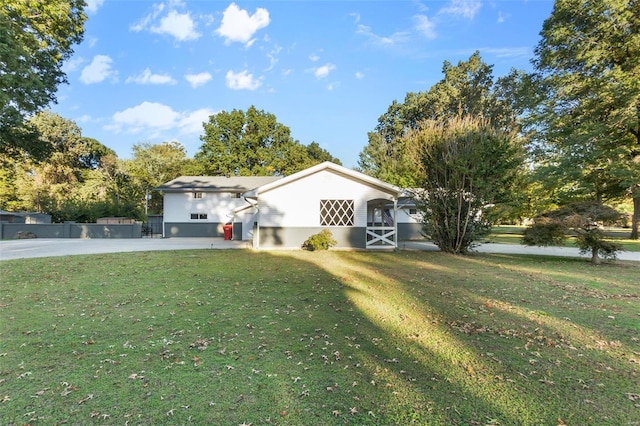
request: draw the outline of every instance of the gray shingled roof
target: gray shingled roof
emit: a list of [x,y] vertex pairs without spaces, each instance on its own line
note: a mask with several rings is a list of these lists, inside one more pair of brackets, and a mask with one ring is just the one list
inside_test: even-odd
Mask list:
[[186,192],[190,191],[213,192],[245,192],[258,187],[276,181],[282,177],[276,176],[233,176],[229,177],[221,176],[182,176],[163,184],[155,189],[167,192]]

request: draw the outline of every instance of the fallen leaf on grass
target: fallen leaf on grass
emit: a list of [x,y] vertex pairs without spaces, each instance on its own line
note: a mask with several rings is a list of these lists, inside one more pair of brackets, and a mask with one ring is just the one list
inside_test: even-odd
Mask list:
[[82,399],[77,402],[78,405],[80,405],[94,398],[94,396],[93,394],[89,394],[87,397]]
[[45,389],[38,391],[31,397],[36,398],[37,398],[42,395],[46,393],[45,392],[49,390],[49,388],[45,388]]

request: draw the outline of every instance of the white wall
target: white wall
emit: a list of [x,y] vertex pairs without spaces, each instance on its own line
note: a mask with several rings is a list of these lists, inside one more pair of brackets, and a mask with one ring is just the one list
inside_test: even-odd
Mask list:
[[[164,222],[173,223],[181,223],[185,222],[204,223],[208,222],[221,223],[231,222],[232,218],[232,211],[236,208],[246,204],[245,200],[241,198],[235,198],[234,194],[228,193],[220,193],[202,192],[202,198],[194,198],[191,192],[185,193],[164,193],[164,214],[163,218]],[[207,213],[207,220],[197,220],[191,219],[191,213]]]
[[313,226],[320,226],[320,199],[345,199],[354,200],[355,213],[354,226],[365,227],[367,223],[367,201],[374,199],[386,199],[391,200],[392,196],[387,193],[364,184],[345,177],[326,169],[259,195],[260,226],[308,227]]
[[235,222],[242,222],[242,240],[253,240],[253,232],[254,224],[257,220],[257,210],[254,208],[249,208],[242,211],[236,215]]
[[409,207],[403,207],[398,209],[397,223],[403,223],[418,224],[422,223],[421,215],[419,211],[413,215],[409,213]]

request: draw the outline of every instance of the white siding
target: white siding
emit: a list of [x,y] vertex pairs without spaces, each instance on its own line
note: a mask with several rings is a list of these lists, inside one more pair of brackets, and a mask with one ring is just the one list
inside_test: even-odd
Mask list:
[[323,170],[316,173],[266,192],[259,194],[260,226],[301,227],[320,226],[320,200],[327,199],[343,199],[354,200],[355,209],[354,226],[359,227],[365,227],[367,223],[367,200],[382,199],[392,200],[393,198],[390,194],[349,178],[340,175],[330,170]]
[[[202,193],[202,198],[194,198],[191,192],[184,193],[164,193],[164,222],[172,223],[191,222],[203,223],[210,222],[224,223],[232,221],[232,211],[236,208],[245,205],[246,201],[241,198],[234,198],[232,194],[228,193],[216,193],[206,192]],[[207,213],[207,220],[192,220],[190,217],[191,213]]]
[[409,207],[398,208],[397,222],[400,223],[418,224],[422,223],[421,216],[419,212],[413,215],[409,213]]
[[254,224],[257,220],[256,209],[254,208],[249,208],[239,213],[235,218],[236,222],[242,222],[242,240],[253,240],[253,232]]

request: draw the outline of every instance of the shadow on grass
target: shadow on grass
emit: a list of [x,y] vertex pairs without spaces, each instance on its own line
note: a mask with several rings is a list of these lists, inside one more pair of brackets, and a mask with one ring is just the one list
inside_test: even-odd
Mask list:
[[[604,333],[581,318],[572,323],[560,316],[570,301],[552,303],[565,289],[547,285],[526,258],[510,262],[491,256],[460,258],[439,253],[289,252],[259,252],[206,250],[93,256],[8,262],[0,292],[0,314],[7,319],[0,327],[1,343],[2,417],[9,422],[131,423],[324,425],[331,424],[551,424],[561,418],[577,423],[624,424],[635,411],[624,395],[639,393],[629,385],[638,374],[637,364],[618,362],[609,353],[634,352],[631,341],[618,344],[607,338],[605,348],[587,348],[590,338]],[[599,383],[609,390],[617,385],[615,405]],[[536,286],[545,297],[536,301]]]
[[[612,422],[610,405],[612,396],[622,405],[628,405],[624,394],[615,391],[604,394],[592,391],[587,382],[611,389],[626,387],[633,396],[633,381],[619,382],[617,376],[637,377],[640,372],[637,365],[638,343],[632,324],[637,294],[624,295],[623,302],[628,302],[626,309],[618,309],[619,320],[614,327],[599,294],[576,294],[572,285],[560,283],[543,272],[532,273],[531,267],[539,261],[523,257],[506,264],[494,256],[455,257],[444,254],[376,254],[348,253],[341,256],[349,260],[339,274],[349,278],[345,285],[366,290],[366,296],[356,292],[349,297],[360,302],[362,314],[372,315],[371,322],[400,341],[399,333],[406,333],[404,340],[411,339],[417,355],[414,361],[437,372],[445,372],[449,381],[462,389],[463,399],[451,398],[450,404],[460,403],[462,415],[448,419],[452,421],[482,421],[483,416],[494,416],[502,422],[524,424],[552,422],[561,417],[592,421],[594,412],[603,411],[602,422]],[[621,422],[630,421],[634,415],[628,411],[618,417]],[[587,415],[576,407],[586,404],[594,405]],[[554,257],[551,268],[567,262]],[[456,393],[461,391],[450,389],[438,394]],[[479,403],[483,405],[481,410],[469,409]],[[467,403],[472,397],[476,403]]]

